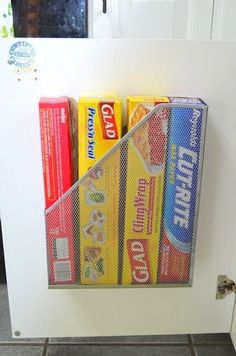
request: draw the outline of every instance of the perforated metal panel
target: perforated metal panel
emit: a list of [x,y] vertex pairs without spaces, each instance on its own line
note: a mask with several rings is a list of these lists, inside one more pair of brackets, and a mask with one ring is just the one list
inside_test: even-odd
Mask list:
[[79,287],[118,286],[122,287],[141,286],[190,286],[192,281],[193,263],[203,148],[207,108],[203,103],[185,104],[159,104],[128,133],[56,203],[46,211],[46,227],[49,279],[49,286],[75,286]]

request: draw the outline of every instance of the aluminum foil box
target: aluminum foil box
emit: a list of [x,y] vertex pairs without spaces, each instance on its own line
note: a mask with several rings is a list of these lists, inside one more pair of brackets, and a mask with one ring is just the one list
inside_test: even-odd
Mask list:
[[[200,187],[202,155],[202,147],[204,143],[205,119],[203,110],[199,107],[190,108],[186,107],[172,109],[169,131],[168,148],[165,175],[165,185],[163,215],[158,274],[158,283],[189,283],[191,276],[191,272],[195,233],[197,222],[197,216],[198,202]],[[177,98],[172,101],[176,102]]]

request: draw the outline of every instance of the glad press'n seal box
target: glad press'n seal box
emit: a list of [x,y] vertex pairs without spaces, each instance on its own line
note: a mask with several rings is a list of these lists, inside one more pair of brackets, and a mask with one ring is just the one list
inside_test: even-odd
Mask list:
[[82,177],[108,150],[114,146],[121,137],[122,129],[122,105],[121,100],[117,97],[80,97],[78,104],[78,122],[79,144],[78,156],[79,168],[79,177]]
[[118,251],[119,247],[119,226],[118,222],[119,210],[119,195],[120,173],[120,153],[119,151],[112,154],[112,158],[99,167],[87,178],[85,183],[80,188],[80,224],[79,228],[80,244],[79,256],[80,264],[80,283],[83,285],[118,285],[118,275],[119,255]]
[[[118,229],[117,218],[119,211],[119,196],[117,193],[117,188],[119,184],[120,169],[119,165],[120,159],[120,154],[118,152],[114,154],[115,159],[104,165],[94,172],[88,179],[86,184],[80,189],[80,210],[84,212],[80,216],[80,248],[79,252],[80,270],[80,283],[88,285],[96,284],[101,285],[117,284],[118,252]],[[106,97],[102,98],[94,97],[81,97],[78,104],[79,148],[78,152],[79,162],[79,176],[82,177],[101,158],[116,144],[121,137],[122,127],[122,104],[119,98],[115,97]]]

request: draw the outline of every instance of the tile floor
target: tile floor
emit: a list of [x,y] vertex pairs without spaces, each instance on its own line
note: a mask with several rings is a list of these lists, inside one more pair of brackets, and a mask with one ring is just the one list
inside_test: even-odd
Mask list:
[[132,337],[86,338],[72,338],[50,339],[12,339],[11,334],[7,290],[6,286],[0,284],[0,356],[75,356],[73,355],[84,356],[173,356],[236,356],[235,352],[228,334],[188,335],[154,336]]

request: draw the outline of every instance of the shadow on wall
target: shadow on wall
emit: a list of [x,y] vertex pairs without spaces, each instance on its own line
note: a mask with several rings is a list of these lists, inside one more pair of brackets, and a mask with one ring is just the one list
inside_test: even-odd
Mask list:
[[0,283],[5,283],[6,281],[5,265],[4,258],[3,245],[2,238],[1,221],[0,224]]

